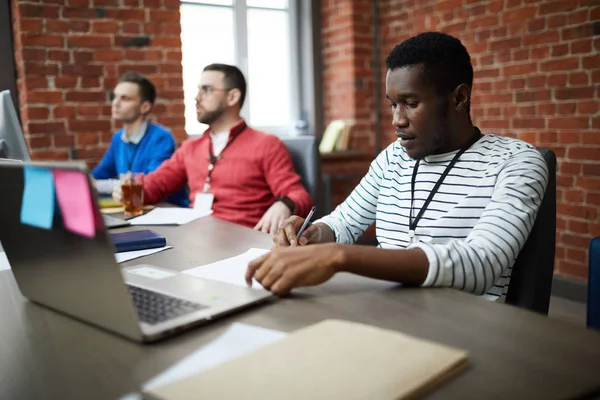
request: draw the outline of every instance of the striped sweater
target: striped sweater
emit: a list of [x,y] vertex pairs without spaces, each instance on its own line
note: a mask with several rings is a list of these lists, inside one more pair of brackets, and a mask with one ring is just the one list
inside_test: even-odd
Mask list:
[[[494,135],[485,135],[460,157],[445,179],[418,223],[413,240],[409,236],[409,213],[411,209],[411,181],[415,160],[411,159],[398,141],[394,142],[373,161],[367,174],[346,200],[329,215],[318,221],[327,225],[334,231],[337,243],[353,243],[375,221],[379,247],[391,249],[422,248],[429,262],[429,270],[423,286],[443,286],[503,300],[507,292],[513,265],[532,228],[548,182],[547,165],[537,150],[526,142]],[[416,178],[413,212],[414,220],[433,187],[456,152],[443,154],[428,156],[421,160]]]

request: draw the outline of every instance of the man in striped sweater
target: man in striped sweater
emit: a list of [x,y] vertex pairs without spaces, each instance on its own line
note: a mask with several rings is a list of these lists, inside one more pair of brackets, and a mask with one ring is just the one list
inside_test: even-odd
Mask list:
[[[409,39],[395,47],[387,57],[386,94],[392,109],[394,129],[398,138],[373,161],[367,174],[351,194],[334,212],[311,225],[297,238],[296,233],[305,220],[296,216],[287,220],[273,237],[277,248],[248,265],[246,279],[255,278],[266,288],[277,294],[285,294],[295,287],[321,284],[340,271],[411,285],[451,287],[497,299],[506,295],[512,267],[532,228],[548,182],[548,171],[545,162],[536,149],[525,142],[495,135],[482,135],[469,118],[473,71],[468,52],[458,39],[442,33],[428,32]],[[349,246],[375,221],[379,247]]]

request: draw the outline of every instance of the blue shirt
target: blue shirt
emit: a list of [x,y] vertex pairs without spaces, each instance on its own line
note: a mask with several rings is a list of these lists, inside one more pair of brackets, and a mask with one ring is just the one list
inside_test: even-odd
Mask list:
[[[92,170],[91,175],[96,179],[105,179],[118,178],[120,174],[130,171],[147,174],[157,169],[165,160],[169,159],[176,149],[175,139],[169,130],[161,125],[149,122],[147,128],[139,140],[132,140],[127,142],[123,140],[123,128],[114,134],[108,149],[98,166]],[[182,189],[168,198],[168,202],[184,207],[189,207],[189,202],[186,190]]]

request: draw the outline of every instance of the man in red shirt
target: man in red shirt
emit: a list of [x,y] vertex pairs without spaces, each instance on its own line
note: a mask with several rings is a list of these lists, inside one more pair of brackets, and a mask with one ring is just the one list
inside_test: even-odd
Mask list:
[[[156,170],[144,177],[144,201],[148,204],[158,203],[187,184],[190,190],[189,196],[191,207],[212,208],[215,217],[273,234],[282,222],[293,214],[305,216],[312,206],[312,200],[294,169],[289,152],[281,140],[275,136],[255,130],[246,125],[240,114],[246,93],[246,82],[242,73],[237,67],[223,64],[212,64],[204,68],[196,100],[198,121],[209,125],[209,129],[200,137],[186,140],[176,152]],[[116,185],[113,198],[120,203],[121,198],[120,185]]]

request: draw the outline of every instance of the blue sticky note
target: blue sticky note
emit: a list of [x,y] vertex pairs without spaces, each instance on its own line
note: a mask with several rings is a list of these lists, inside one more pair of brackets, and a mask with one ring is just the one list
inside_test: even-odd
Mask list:
[[21,223],[49,230],[52,228],[55,204],[55,195],[54,182],[52,173],[49,169],[26,166],[24,168],[24,189],[22,198],[21,215]]

